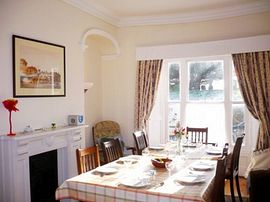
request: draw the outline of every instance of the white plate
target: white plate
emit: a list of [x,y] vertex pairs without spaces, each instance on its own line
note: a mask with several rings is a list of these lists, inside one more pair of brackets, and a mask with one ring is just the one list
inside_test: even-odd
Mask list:
[[202,171],[206,171],[211,170],[215,167],[211,164],[209,164],[201,162],[202,163],[197,163],[192,165],[191,167],[193,170]]
[[152,150],[163,150],[164,148],[164,146],[149,146],[149,149]]
[[127,179],[123,179],[120,183],[121,184],[128,187],[138,188],[145,187],[149,185],[149,183],[144,181],[144,180],[137,179],[131,178],[125,178]]
[[134,164],[138,162],[138,160],[130,158],[120,158],[120,159],[116,161],[116,163],[121,164],[125,164],[126,163],[132,165],[130,164]]
[[214,155],[221,155],[222,153],[222,149],[210,149],[206,151],[207,154]]
[[108,174],[112,174],[117,172],[119,171],[115,168],[111,167],[100,167],[96,168],[96,171],[100,173]]
[[131,160],[129,159],[134,160],[138,160],[136,161],[140,160],[141,156],[137,155],[131,155],[123,157],[119,158],[122,160],[123,159],[128,159]]
[[190,144],[182,144],[183,148],[184,147],[196,148],[197,146],[197,145],[193,143],[188,143]]
[[205,180],[206,180],[204,176],[200,175],[191,175],[193,174],[182,176],[174,180],[179,183],[189,184],[193,184],[205,182]]

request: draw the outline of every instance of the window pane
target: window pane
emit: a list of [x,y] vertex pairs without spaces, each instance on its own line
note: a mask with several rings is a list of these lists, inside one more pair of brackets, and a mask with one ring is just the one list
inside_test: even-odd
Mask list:
[[220,101],[224,100],[224,80],[223,61],[204,61],[200,62],[190,62],[188,63],[189,71],[189,100],[192,101]]
[[232,137],[233,142],[234,144],[238,136],[240,136],[244,133],[245,129],[244,114],[244,104],[233,104],[232,108],[233,110],[233,117],[232,121],[233,129],[233,139]]
[[180,103],[169,103],[169,104],[168,108],[169,106],[168,122],[168,130],[169,138],[173,133],[173,131],[176,125],[176,122],[180,120]]
[[193,103],[189,103],[188,105],[187,103],[186,118],[186,126],[191,127],[199,128],[202,127],[208,127],[208,142],[217,143],[221,146],[226,142],[227,142],[227,140],[225,132],[225,115],[224,104],[205,104]]
[[239,88],[238,80],[236,76],[234,66],[232,69],[232,100],[235,101],[241,101],[243,100],[242,95]]
[[179,100],[180,96],[180,91],[179,68],[179,64],[170,64],[169,69],[169,100]]

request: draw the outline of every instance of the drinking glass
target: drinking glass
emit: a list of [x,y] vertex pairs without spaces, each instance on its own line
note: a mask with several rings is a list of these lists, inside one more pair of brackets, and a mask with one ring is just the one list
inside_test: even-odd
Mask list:
[[165,164],[165,166],[169,173],[169,176],[171,176],[171,173],[172,171],[175,167],[175,165],[173,161],[167,161]]
[[124,158],[126,159],[123,159],[124,164],[127,169],[131,167],[133,161],[130,159]]
[[145,148],[142,152],[142,156],[149,156],[149,152],[148,148]]

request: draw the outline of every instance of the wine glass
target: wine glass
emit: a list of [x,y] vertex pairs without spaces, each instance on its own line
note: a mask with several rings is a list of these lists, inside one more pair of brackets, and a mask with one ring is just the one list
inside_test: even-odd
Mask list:
[[131,159],[129,159],[125,158],[123,161],[125,166],[127,169],[130,168],[133,162]]
[[172,171],[175,167],[175,165],[173,161],[167,161],[166,163],[165,161],[165,166],[169,173],[169,176],[171,176],[171,173]]
[[146,149],[142,150],[142,156],[149,156],[149,152],[148,148],[144,148]]

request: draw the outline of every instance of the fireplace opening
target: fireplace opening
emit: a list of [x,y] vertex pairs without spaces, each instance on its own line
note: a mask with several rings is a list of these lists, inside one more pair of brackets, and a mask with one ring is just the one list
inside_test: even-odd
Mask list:
[[30,167],[30,186],[31,198],[31,202],[52,202],[56,201],[55,198],[55,190],[57,189],[58,183],[58,178],[57,157],[57,150],[53,150],[51,151],[31,156],[30,157],[29,161]]

